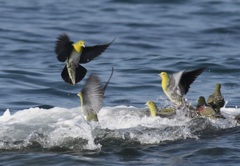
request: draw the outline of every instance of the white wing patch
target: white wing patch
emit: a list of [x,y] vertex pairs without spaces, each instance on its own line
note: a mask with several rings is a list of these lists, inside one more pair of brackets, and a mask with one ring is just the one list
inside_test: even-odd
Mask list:
[[170,89],[171,94],[175,94],[176,96],[176,94],[182,96],[184,95],[184,91],[183,93],[180,83],[180,81],[182,76],[185,71],[186,70],[182,70],[182,71],[172,74],[172,76],[170,80],[169,87],[169,91]]

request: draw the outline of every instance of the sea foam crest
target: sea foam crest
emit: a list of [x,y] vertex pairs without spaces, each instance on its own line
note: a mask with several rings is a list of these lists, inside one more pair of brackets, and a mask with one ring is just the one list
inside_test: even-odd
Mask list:
[[115,107],[106,107],[102,108],[98,115],[99,119],[99,122],[87,122],[82,115],[79,107],[69,109],[56,107],[50,109],[32,108],[17,111],[17,112],[11,115],[9,110],[6,110],[2,116],[0,116],[0,129],[1,133],[0,138],[0,149],[26,149],[38,148],[48,150],[72,150],[76,151],[87,150],[96,150],[101,149],[101,146],[110,143],[108,142],[125,145],[132,144],[160,144],[166,141],[173,141],[183,139],[192,138],[196,139],[199,135],[205,131],[209,132],[209,128],[214,130],[218,130],[235,127],[239,124],[234,119],[234,115],[240,113],[240,109],[234,108],[223,108],[222,112],[227,119],[194,118],[194,119],[184,117],[180,110],[177,111],[177,116],[171,119],[158,117],[152,118],[146,115],[146,109],[144,108],[129,107],[125,106],[119,106]]

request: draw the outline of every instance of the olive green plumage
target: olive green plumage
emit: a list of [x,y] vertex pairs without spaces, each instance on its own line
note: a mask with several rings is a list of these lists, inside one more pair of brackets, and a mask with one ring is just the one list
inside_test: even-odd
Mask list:
[[57,39],[55,48],[55,52],[57,55],[57,59],[61,62],[65,62],[66,60],[66,65],[63,70],[61,74],[63,80],[68,83],[74,85],[80,81],[84,78],[87,72],[87,70],[82,66],[79,64],[84,64],[89,62],[93,59],[100,55],[101,53],[105,51],[114,40],[112,42],[105,44],[98,45],[92,46],[85,46],[85,42],[81,40],[77,42],[73,43],[70,39],[66,34],[61,34]]
[[204,97],[202,96],[200,96],[198,100],[197,108],[199,112],[202,116],[210,117],[214,117],[216,113],[214,109],[210,106],[207,105]]
[[107,82],[104,87],[101,84],[99,79],[96,75],[92,74],[89,77],[84,85],[82,89],[78,94],[79,98],[80,96],[81,110],[84,117],[87,121],[98,121],[97,113],[101,110],[103,101],[104,94],[108,84],[112,76],[113,72],[113,68],[112,67],[112,72]]
[[175,110],[172,108],[171,107],[167,108],[163,108],[159,109],[153,101],[149,100],[150,101],[147,101],[145,105],[147,105],[149,109],[150,113],[150,116],[153,117],[159,116],[162,117],[169,117],[176,114]]
[[213,93],[213,94],[208,97],[207,103],[213,107],[217,112],[220,112],[220,108],[222,108],[223,107],[225,103],[224,98],[221,93],[221,84],[216,84],[215,89]]
[[216,111],[212,106],[207,104],[205,98],[202,96],[200,96],[198,100],[197,109],[198,110],[200,115],[207,117],[216,118],[224,118],[224,117],[221,113]]

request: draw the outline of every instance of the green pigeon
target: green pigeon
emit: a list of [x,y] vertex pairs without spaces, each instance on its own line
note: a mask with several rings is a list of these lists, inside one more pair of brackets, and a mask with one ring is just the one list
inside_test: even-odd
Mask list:
[[80,40],[75,43],[72,42],[68,36],[64,33],[58,36],[56,43],[55,52],[57,55],[57,59],[61,62],[65,62],[66,60],[66,64],[61,74],[63,80],[68,83],[74,85],[80,81],[84,78],[87,72],[87,70],[82,66],[79,64],[84,64],[89,62],[93,59],[100,55],[101,53],[105,51],[114,40],[112,42],[105,44],[98,45],[92,46],[85,46],[85,42],[81,40]]
[[92,74],[89,77],[84,85],[82,89],[78,94],[79,98],[80,96],[81,109],[82,113],[87,121],[98,121],[97,113],[101,110],[103,101],[104,94],[108,84],[112,76],[113,72],[113,68],[110,76],[107,82],[104,87],[101,84],[99,79],[96,75]]
[[185,103],[184,95],[186,95],[190,87],[190,86],[194,81],[205,69],[206,68],[202,67],[191,71],[183,70],[179,72],[172,74],[171,78],[166,72],[162,72],[159,74],[162,79],[162,88],[167,97],[175,104],[178,106],[184,105]]
[[149,109],[150,113],[150,116],[153,117],[159,116],[162,117],[169,117],[176,114],[176,113],[174,109],[170,107],[171,108],[165,108],[159,109],[153,101],[149,100],[150,101],[147,101],[145,105],[147,105]]
[[213,93],[213,94],[208,97],[207,103],[213,107],[217,112],[220,112],[220,108],[222,108],[223,107],[225,102],[224,99],[224,98],[221,93],[221,84],[216,84],[215,89]]
[[205,98],[202,96],[200,96],[198,100],[197,107],[197,109],[200,115],[207,117],[216,118],[221,118],[225,119],[225,117],[220,113],[216,112],[216,110],[211,106],[207,104]]

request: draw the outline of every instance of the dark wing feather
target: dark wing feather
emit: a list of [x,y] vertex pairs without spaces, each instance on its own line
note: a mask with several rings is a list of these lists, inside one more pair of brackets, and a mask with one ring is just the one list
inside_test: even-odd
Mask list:
[[108,48],[109,46],[114,40],[111,42],[106,44],[91,46],[83,48],[83,51],[80,58],[79,63],[87,63],[91,61],[93,59],[98,56]]
[[181,85],[185,92],[186,95],[188,91],[190,87],[190,86],[194,81],[205,69],[205,67],[201,68],[199,68],[195,70],[189,71],[185,71],[182,76],[180,81],[180,85]]
[[65,62],[70,55],[71,55],[73,47],[72,45],[73,43],[65,33],[64,33],[60,35],[59,36],[57,39],[56,43],[55,52],[57,55],[57,59],[61,62]]
[[[80,82],[85,76],[87,72],[87,71],[83,66],[79,65],[78,66],[76,69],[76,77],[75,79],[76,83]],[[68,71],[66,66],[65,66],[61,74],[62,78],[66,83],[73,84],[71,79],[70,79]]]
[[112,66],[112,71],[110,76],[108,80],[103,88],[103,93],[105,93],[105,91],[110,81],[113,74],[114,68]]
[[93,74],[91,74],[87,80],[81,92],[83,99],[83,105],[87,110],[84,111],[94,111],[96,115],[99,111],[100,111],[102,107],[103,97],[103,89],[98,78],[98,77]]
[[63,80],[66,82],[70,84],[73,84],[72,81],[69,76],[68,71],[66,66],[65,66],[61,74]]
[[87,72],[87,69],[80,65],[78,65],[78,67],[76,69],[76,81],[75,79],[76,83],[77,83],[81,81],[85,76]]

